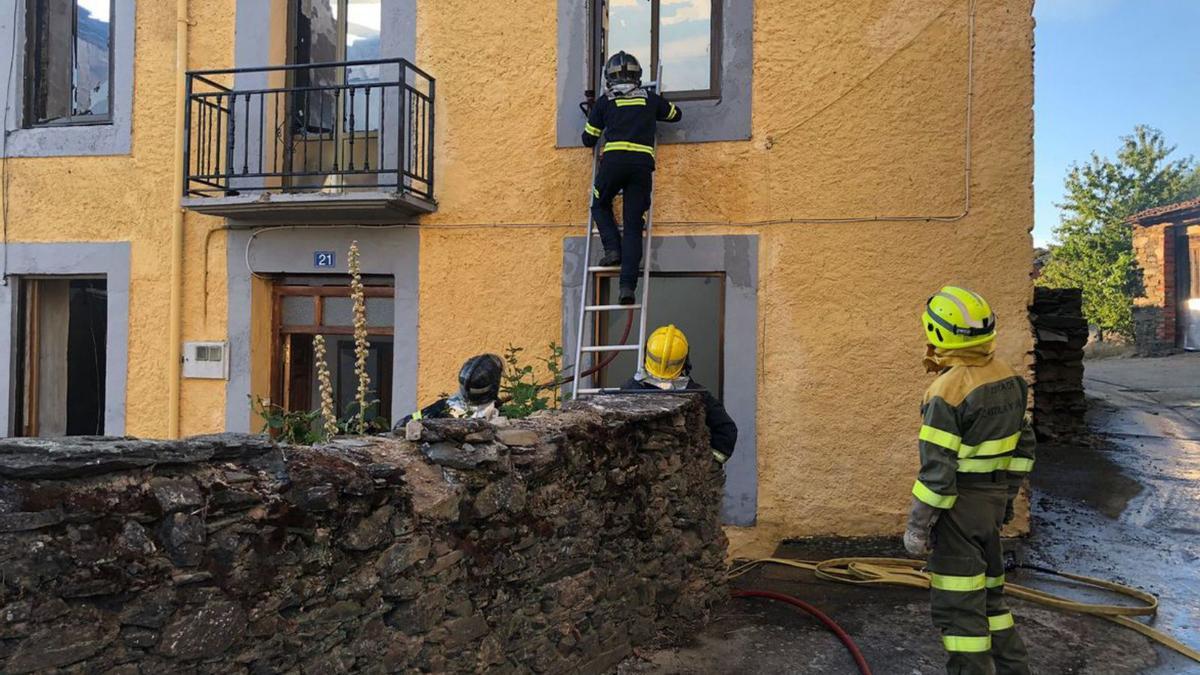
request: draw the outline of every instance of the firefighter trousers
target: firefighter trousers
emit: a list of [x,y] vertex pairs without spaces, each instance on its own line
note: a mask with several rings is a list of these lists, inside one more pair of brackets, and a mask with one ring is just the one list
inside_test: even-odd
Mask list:
[[[653,181],[653,169],[650,165],[636,162],[625,162],[607,156],[601,160],[593,192],[591,211],[593,219],[597,225],[605,251],[621,251],[621,267],[619,283],[621,287],[636,287],[643,250],[643,235],[646,212],[650,206]],[[613,201],[618,193],[623,193],[623,231],[618,229],[613,210]]]
[[1008,496],[1006,472],[996,472],[995,476],[971,476],[975,480],[958,482],[958,497],[952,508],[940,514],[933,531],[933,548],[928,564],[931,582],[931,609],[933,622],[942,631],[944,647],[948,655],[947,672],[953,675],[970,674],[1026,675],[1030,673],[1026,649],[1014,626],[1013,617],[1004,600],[1004,567],[1000,536]]

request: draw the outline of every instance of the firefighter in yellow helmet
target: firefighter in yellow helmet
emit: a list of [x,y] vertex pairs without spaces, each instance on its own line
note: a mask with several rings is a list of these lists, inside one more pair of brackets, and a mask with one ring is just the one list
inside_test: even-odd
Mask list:
[[732,455],[736,445],[738,430],[736,424],[728,414],[720,400],[690,377],[691,365],[687,338],[681,330],[672,324],[658,328],[653,332],[647,341],[644,368],[646,373],[637,375],[626,383],[622,389],[631,390],[697,391],[701,393],[706,412],[706,421],[710,431],[710,443],[714,457],[722,466]]
[[920,471],[914,487],[904,545],[911,555],[929,558],[932,619],[943,635],[950,673],[1029,674],[1027,654],[1004,600],[1004,569],[999,530],[1013,518],[1013,501],[1034,463],[1034,438],[1026,415],[1027,385],[1023,378],[994,355],[996,318],[987,302],[981,296],[960,287],[945,286],[928,300],[921,322],[928,341],[926,369],[939,374],[927,391],[922,405],[923,421],[919,434]]

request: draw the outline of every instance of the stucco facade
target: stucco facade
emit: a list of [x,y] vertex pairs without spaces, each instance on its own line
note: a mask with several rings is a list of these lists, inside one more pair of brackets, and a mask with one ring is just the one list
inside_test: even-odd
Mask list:
[[[757,498],[752,526],[730,529],[735,554],[762,553],[784,537],[821,534],[862,535],[899,532],[916,468],[917,403],[929,381],[920,367],[923,342],[916,318],[930,291],[951,281],[985,293],[1001,319],[1000,356],[1028,370],[1032,200],[1032,0],[975,3],[970,0],[756,0],[753,15],[749,140],[668,144],[659,149],[655,213],[657,234],[669,237],[752,235],[756,246],[756,323],[753,334],[755,399],[753,479]],[[582,233],[588,205],[589,151],[557,144],[560,25],[554,0],[512,0],[500,18],[473,0],[417,1],[415,63],[437,78],[436,212],[414,220],[416,255],[415,401],[426,401],[451,388],[458,365],[467,354],[563,340],[563,242]],[[152,436],[165,434],[166,340],[168,224],[180,200],[172,191],[175,7],[138,1],[132,152],[128,156],[9,159],[9,240],[131,243],[126,434]],[[227,221],[188,213],[185,227],[184,340],[228,340],[230,305],[244,301],[229,288],[230,266],[242,263]],[[237,1],[191,1],[190,69],[244,66],[234,55]],[[183,381],[181,431],[196,433],[224,430],[238,405],[224,381]],[[266,386],[261,281],[251,278],[250,390],[261,395]]]

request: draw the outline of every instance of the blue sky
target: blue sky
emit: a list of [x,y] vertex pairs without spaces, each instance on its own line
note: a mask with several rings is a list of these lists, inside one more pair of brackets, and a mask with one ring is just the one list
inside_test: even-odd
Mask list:
[[1062,199],[1064,178],[1072,162],[1085,162],[1093,150],[1112,157],[1120,138],[1141,122],[1161,129],[1168,141],[1178,147],[1175,157],[1200,154],[1200,0],[1036,0],[1034,13],[1037,20],[1035,63],[1035,242],[1040,245],[1052,239],[1052,232],[1060,217],[1055,204]]

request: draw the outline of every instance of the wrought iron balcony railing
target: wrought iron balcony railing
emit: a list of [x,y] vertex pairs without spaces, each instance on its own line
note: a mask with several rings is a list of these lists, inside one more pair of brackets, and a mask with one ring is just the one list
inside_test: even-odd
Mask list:
[[187,84],[185,204],[194,209],[213,211],[208,200],[228,202],[273,195],[349,196],[368,193],[404,196],[415,212],[433,210],[434,182],[435,80],[404,59],[375,60],[189,72]]

